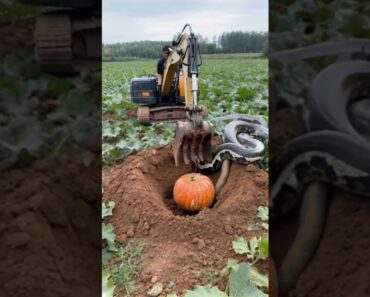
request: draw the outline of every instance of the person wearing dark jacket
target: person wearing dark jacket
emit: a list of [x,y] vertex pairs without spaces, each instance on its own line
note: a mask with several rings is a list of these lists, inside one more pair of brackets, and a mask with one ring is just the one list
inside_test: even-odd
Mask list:
[[167,45],[162,48],[162,56],[159,60],[157,64],[157,83],[159,90],[161,87],[163,79],[164,67],[167,59],[170,53],[171,46]]

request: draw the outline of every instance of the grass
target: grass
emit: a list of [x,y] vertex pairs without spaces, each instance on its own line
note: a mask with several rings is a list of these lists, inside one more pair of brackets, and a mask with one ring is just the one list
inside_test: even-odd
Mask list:
[[[143,126],[138,123],[137,119],[125,117],[125,109],[137,106],[131,102],[130,89],[131,78],[138,77],[151,76],[155,74],[156,60],[134,61],[103,63],[102,80],[103,90],[103,117],[110,120],[103,120],[103,161],[105,165],[110,165],[123,160],[131,153],[144,149],[148,149],[157,144],[167,144],[173,140],[174,124],[163,123],[154,125],[149,127]],[[259,58],[247,59],[249,58],[228,59],[226,54],[216,59],[203,58],[203,64],[200,69],[200,91],[199,104],[205,106],[209,113],[209,119],[215,128],[216,134],[222,134],[225,122],[214,120],[220,116],[234,113],[251,114],[260,114],[268,121],[268,60]],[[266,156],[262,166],[266,170],[268,160]]]
[[131,241],[125,246],[120,248],[118,254],[114,260],[115,264],[111,268],[111,273],[113,282],[116,286],[116,294],[122,290],[125,292],[127,297],[136,296],[137,292],[137,289],[135,285],[135,281],[138,276],[140,272],[141,262],[141,255],[144,249],[144,243],[140,241]]
[[202,58],[205,59],[248,59],[253,59],[264,58],[262,54],[263,53],[223,53],[219,54],[206,54],[202,55]]
[[[208,60],[229,59],[227,60],[244,59],[256,59],[265,58],[262,53],[219,53],[217,54],[203,54],[201,55],[202,59]],[[125,57],[115,60],[108,60],[103,58],[104,63],[115,62],[136,61],[134,62],[141,61],[152,61],[152,59],[136,57]]]
[[[103,241],[106,245],[103,249],[103,278],[102,278],[104,297],[112,297],[122,291],[124,292],[126,297],[136,296],[137,290],[135,285],[135,281],[141,270],[141,255],[144,250],[144,242],[131,240],[124,246],[120,245],[116,240],[113,226],[109,224],[107,225],[103,223],[102,225],[111,226],[111,230],[109,232],[114,234],[107,234],[107,229],[103,227],[102,234]],[[107,217],[112,216],[115,204],[112,200],[106,204],[102,202],[102,217],[103,219]]]

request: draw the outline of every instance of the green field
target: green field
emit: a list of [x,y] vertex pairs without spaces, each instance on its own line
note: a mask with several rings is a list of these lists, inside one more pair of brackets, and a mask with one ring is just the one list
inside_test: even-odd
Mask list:
[[[130,84],[132,77],[155,76],[157,60],[136,61],[114,62],[103,63],[102,77],[103,89],[103,147],[102,157],[105,165],[112,165],[123,160],[129,155],[138,151],[169,143],[173,140],[175,124],[163,123],[147,126],[140,125],[136,118],[127,118],[126,109],[137,105],[131,103],[130,92]],[[199,69],[200,89],[200,97],[199,104],[207,107],[209,114],[208,118],[215,128],[217,134],[221,135],[226,122],[218,121],[216,117],[237,113],[262,115],[267,121],[268,107],[268,60],[241,56],[230,59],[230,55],[224,56],[217,55],[211,58],[203,57],[203,64]],[[103,223],[103,239],[107,244],[103,251],[103,257],[108,264],[110,256],[115,257],[117,263],[128,263],[130,264],[108,265],[104,266],[103,283],[103,290],[111,296],[137,296],[135,292],[139,290],[136,282],[140,269],[142,247],[131,249],[131,245],[136,242],[131,238],[127,245],[118,245],[116,240],[115,231],[116,225],[112,225],[108,220]],[[259,260],[266,261],[268,246],[266,222],[264,225],[264,236],[247,238],[239,237],[229,243],[237,254],[246,254],[245,262],[239,263],[235,260],[229,260],[225,268],[221,271],[214,272],[228,277],[231,285],[234,280],[245,279],[254,263]],[[252,282],[243,282],[251,286],[242,290],[251,290],[251,295],[258,296],[266,296],[267,284],[267,277],[256,272],[257,277],[252,276],[254,272],[250,274]],[[176,295],[177,288],[171,288],[172,293],[166,296],[203,296],[204,290],[208,290],[207,296],[228,296],[216,287],[198,287],[193,291],[189,291],[184,295]],[[116,201],[110,195],[108,205],[103,204],[103,218],[107,216],[120,216],[119,209],[112,213]],[[260,207],[258,211],[258,219],[267,220],[267,207]],[[266,154],[261,166],[266,170],[268,159]],[[104,183],[104,191],[110,192],[110,183]],[[153,244],[153,239],[145,238],[145,244]],[[122,170],[118,167],[105,171],[116,170]],[[132,199],[128,196],[122,194],[127,199]]]
[[214,59],[250,59],[263,58],[263,54],[259,53],[231,53],[227,54],[206,54],[202,55],[202,58],[207,60]]
[[[107,166],[123,159],[128,155],[136,151],[149,148],[157,144],[167,144],[173,139],[174,124],[164,123],[148,126],[141,126],[135,118],[127,119],[125,109],[137,106],[130,102],[130,82],[133,77],[154,76],[156,71],[156,60],[146,60],[144,61],[132,61],[103,63],[102,79],[103,89],[103,161]],[[200,86],[200,99],[199,104],[206,106],[210,114],[208,118],[215,126],[216,133],[220,134],[225,123],[217,121],[217,117],[234,113],[263,115],[267,120],[268,108],[268,59],[253,59],[242,57],[238,59],[229,59],[229,54],[224,58],[218,54],[218,59],[210,59],[203,56],[203,63],[199,70]]]

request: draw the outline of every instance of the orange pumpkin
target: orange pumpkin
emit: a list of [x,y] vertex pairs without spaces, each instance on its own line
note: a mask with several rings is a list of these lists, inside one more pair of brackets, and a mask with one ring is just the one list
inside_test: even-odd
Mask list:
[[199,211],[204,208],[211,206],[214,199],[215,193],[214,186],[212,182],[208,177],[198,173],[190,173],[182,176],[177,180],[174,186],[173,193],[176,204],[180,207],[185,210],[192,211]]

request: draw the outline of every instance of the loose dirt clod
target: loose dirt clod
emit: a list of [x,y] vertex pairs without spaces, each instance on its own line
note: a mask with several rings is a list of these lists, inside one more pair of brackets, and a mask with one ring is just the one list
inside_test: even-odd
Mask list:
[[[239,235],[234,234],[234,230],[240,230],[240,235],[248,239],[259,234],[255,231],[248,231],[247,226],[257,220],[257,207],[268,203],[268,174],[254,165],[244,166],[232,163],[229,179],[219,195],[219,200],[210,208],[204,209],[198,213],[189,213],[178,208],[173,199],[172,191],[175,181],[184,174],[190,172],[189,168],[185,166],[175,167],[171,149],[168,145],[157,150],[155,154],[145,151],[130,157],[122,164],[105,171],[104,177],[106,190],[103,198],[103,202],[114,201],[115,205],[113,216],[109,218],[109,223],[113,224],[116,234],[124,232],[134,225],[135,233],[132,239],[143,239],[146,244],[145,250],[142,256],[142,276],[149,275],[155,275],[165,284],[173,281],[178,292],[191,288],[198,283],[195,273],[209,269],[220,270],[226,265],[228,258],[238,258],[232,249],[231,241]],[[145,277],[138,277],[142,281],[138,284],[141,294],[145,294],[153,285],[150,280],[144,281]],[[214,183],[218,179],[219,171],[209,176]],[[229,226],[228,230],[233,232],[225,232],[225,226]],[[145,173],[139,168],[146,168]]]

